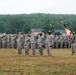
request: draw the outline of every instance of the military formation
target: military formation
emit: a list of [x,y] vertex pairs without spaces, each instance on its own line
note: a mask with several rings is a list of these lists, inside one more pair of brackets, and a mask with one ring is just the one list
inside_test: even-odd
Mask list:
[[22,49],[26,50],[25,51],[25,54],[28,55],[29,55],[29,49],[31,49],[32,53],[32,55],[35,55],[36,53],[36,48],[38,48],[39,54],[40,56],[44,56],[43,55],[44,48],[46,48],[48,56],[52,56],[51,55],[52,48],[71,48],[71,43],[68,37],[66,36],[61,36],[55,35],[51,32],[50,31],[48,32],[43,36],[43,34],[41,33],[37,33],[39,34],[35,35],[35,31],[33,29],[30,34],[24,34],[21,32],[20,32],[17,34],[3,34],[5,35],[0,34],[0,48],[17,48],[18,49],[18,53],[19,55],[22,54]]

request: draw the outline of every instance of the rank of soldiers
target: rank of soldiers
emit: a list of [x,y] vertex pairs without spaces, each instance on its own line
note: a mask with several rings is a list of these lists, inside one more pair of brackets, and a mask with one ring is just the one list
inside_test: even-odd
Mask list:
[[0,34],[1,35],[0,38],[0,48],[17,48],[18,50],[18,54],[22,54],[22,49],[24,48],[26,56],[27,55],[29,55],[29,50],[31,47],[32,53],[32,55],[35,55],[36,53],[36,48],[38,48],[39,52],[39,53],[42,57],[43,53],[43,49],[46,47],[48,55],[51,56],[51,49],[54,48],[70,48],[71,44],[67,36],[59,36],[55,35],[51,32],[47,32],[44,36],[42,33],[40,33],[36,35],[34,33],[34,29],[33,31],[32,29],[31,34],[27,35],[29,34],[24,34],[20,32],[17,34],[8,34],[2,35]]

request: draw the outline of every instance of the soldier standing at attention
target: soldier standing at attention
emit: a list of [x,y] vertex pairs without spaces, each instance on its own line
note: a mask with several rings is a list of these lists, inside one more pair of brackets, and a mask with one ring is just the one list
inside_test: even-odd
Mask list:
[[2,48],[6,48],[7,46],[7,38],[5,34],[2,38]]
[[15,48],[15,36],[14,35],[15,34],[11,35],[11,48]]
[[7,34],[7,48],[10,48],[11,46],[11,38],[10,34]]
[[18,54],[22,54],[22,47],[23,41],[23,37],[21,32],[19,32],[17,40],[17,44]]
[[48,32],[46,35],[46,47],[48,56],[51,56],[51,51],[54,41],[54,39],[53,41],[54,37],[52,33],[53,32]]
[[2,37],[0,35],[0,48],[2,48]]
[[42,33],[39,33],[38,36],[38,48],[40,56],[43,56],[43,40]]
[[27,35],[23,36],[25,37],[24,44],[25,54],[28,55],[29,55],[29,49],[30,39]]
[[71,37],[71,45],[72,55],[76,54],[75,53],[76,45],[76,33],[74,31],[73,34]]
[[36,51],[35,50],[36,45],[35,47],[36,41],[36,36],[34,30],[35,29],[32,29],[31,34],[31,38],[30,39],[31,45],[32,55],[35,55]]

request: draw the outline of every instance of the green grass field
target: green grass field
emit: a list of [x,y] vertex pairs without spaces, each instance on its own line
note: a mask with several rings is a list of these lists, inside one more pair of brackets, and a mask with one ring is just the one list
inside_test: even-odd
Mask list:
[[47,55],[46,50],[47,49],[44,49],[44,53],[43,57],[39,56],[38,51],[37,49],[36,51],[36,55],[34,56],[32,56],[32,53],[30,49],[30,55],[28,56],[25,55],[24,48],[22,51],[22,55],[20,56],[18,55],[17,50],[18,49],[0,49],[0,75],[76,75],[76,54],[72,56],[71,53],[71,49],[52,49],[52,56],[50,57]]

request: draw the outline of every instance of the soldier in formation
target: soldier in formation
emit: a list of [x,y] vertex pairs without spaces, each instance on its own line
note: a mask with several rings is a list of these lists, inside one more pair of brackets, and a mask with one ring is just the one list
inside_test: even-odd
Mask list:
[[7,46],[6,42],[7,43],[6,39],[7,41],[6,35],[4,36],[2,36],[2,48],[6,48],[7,47],[6,44]]
[[24,38],[24,36],[20,31],[19,34],[12,34],[0,35],[0,48],[17,48],[18,50],[18,54],[22,54],[22,48],[24,48],[26,56],[27,55],[29,55],[29,50],[31,47],[32,53],[32,55],[35,55],[36,53],[36,47],[37,47],[39,51],[39,55],[43,56],[41,55],[43,55],[43,51],[45,50],[43,50],[46,46],[47,52],[48,53],[46,54],[51,55],[51,52],[52,48],[70,48],[71,47],[73,52],[71,53],[75,53],[75,52],[74,48],[75,50],[74,45],[76,44],[70,43],[69,38],[60,36],[55,36],[49,32],[46,34],[46,37],[42,37],[44,36],[40,33],[38,36],[38,40],[37,37],[37,35],[36,35],[34,30],[32,30],[30,36],[31,37],[25,36]]
[[10,48],[11,46],[11,38],[10,34],[7,34],[7,48]]

